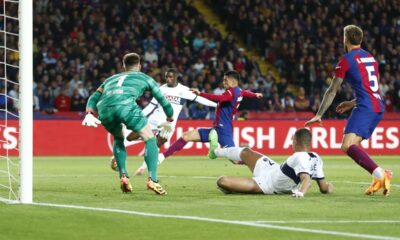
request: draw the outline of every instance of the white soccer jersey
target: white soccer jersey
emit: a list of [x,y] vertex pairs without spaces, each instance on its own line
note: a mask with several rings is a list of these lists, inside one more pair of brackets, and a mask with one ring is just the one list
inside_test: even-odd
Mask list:
[[320,179],[324,179],[323,164],[322,160],[319,155],[313,152],[297,152],[293,154],[283,163],[280,166],[267,157],[260,158],[257,162],[253,174],[253,178],[261,188],[265,194],[291,193],[292,191],[297,189],[300,182],[299,173],[305,173],[309,174],[311,178],[316,180]]
[[[159,88],[163,94],[166,99],[170,102],[173,108],[174,112],[173,118],[174,118],[173,126],[175,126],[180,113],[186,100],[195,101],[206,106],[212,107],[216,107],[217,105],[216,103],[202,97],[198,96],[191,92],[189,88],[179,83],[174,87],[168,87],[166,83]],[[144,115],[148,117],[149,123],[154,131],[158,125],[166,121],[166,116],[161,106],[154,97],[149,104],[143,110]]]

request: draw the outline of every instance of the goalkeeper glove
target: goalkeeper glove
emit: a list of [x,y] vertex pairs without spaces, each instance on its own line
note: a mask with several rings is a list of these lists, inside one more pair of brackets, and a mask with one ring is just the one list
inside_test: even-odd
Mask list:
[[161,132],[160,133],[160,137],[165,138],[163,139],[168,139],[170,136],[174,131],[174,127],[171,122],[167,122],[169,121],[162,123],[159,125],[158,124],[158,128],[162,128]]
[[304,193],[300,191],[295,191],[294,193],[293,191],[292,197],[299,198],[303,198],[304,197]]
[[98,124],[101,124],[101,121],[94,116],[91,112],[88,112],[85,117],[82,123],[82,125],[90,127],[94,127],[96,128]]

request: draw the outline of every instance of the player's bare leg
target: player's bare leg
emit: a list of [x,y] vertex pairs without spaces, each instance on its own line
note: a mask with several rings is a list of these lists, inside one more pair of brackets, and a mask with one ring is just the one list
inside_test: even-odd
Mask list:
[[374,177],[370,186],[365,192],[368,196],[372,194],[383,188],[383,195],[388,196],[390,192],[390,183],[392,176],[392,172],[389,170],[385,170],[381,169],[359,145],[363,139],[359,136],[353,133],[349,133],[344,135],[342,143],[342,150],[349,156],[359,165],[370,173]]
[[[258,185],[253,179],[249,178],[233,177],[223,176],[218,179],[217,184],[221,191],[228,193],[263,193],[263,192]],[[226,157],[230,157],[234,159],[240,159],[247,165],[251,172],[253,172],[256,164],[259,159],[263,157],[263,155],[257,152],[256,152],[249,148],[232,147],[230,148],[226,148],[225,151]]]
[[125,138],[129,141],[131,141],[138,140],[140,137],[139,133],[133,132],[133,131]]
[[256,152],[249,148],[244,148],[240,153],[240,157],[245,165],[247,165],[251,172],[253,172],[256,164],[257,162],[263,155],[257,152]]
[[214,151],[218,157],[224,157],[228,158],[232,162],[237,164],[239,161],[242,165],[243,164],[247,165],[252,172],[258,159],[262,157],[263,155],[257,152],[256,152],[249,148],[237,147],[228,147],[226,148],[218,148]]
[[166,192],[158,182],[157,170],[158,166],[158,150],[159,152],[157,145],[156,140],[149,124],[148,123],[145,127],[138,132],[141,137],[145,143],[146,148],[145,155],[145,161],[148,167],[149,178],[148,179],[147,183],[147,187],[149,190],[153,190],[154,192],[158,194],[163,195],[167,194]]
[[227,176],[223,176],[218,179],[217,184],[221,191],[225,193],[263,193],[259,186],[258,185],[253,179],[249,178],[233,177]]

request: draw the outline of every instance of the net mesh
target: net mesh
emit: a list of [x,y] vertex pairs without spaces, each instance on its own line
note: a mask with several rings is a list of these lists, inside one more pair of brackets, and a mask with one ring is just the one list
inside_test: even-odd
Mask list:
[[18,200],[19,178],[19,159],[18,140],[19,98],[19,82],[18,78],[19,66],[19,50],[18,52],[19,28],[18,11],[19,1],[7,0],[0,0],[0,200],[11,201]]

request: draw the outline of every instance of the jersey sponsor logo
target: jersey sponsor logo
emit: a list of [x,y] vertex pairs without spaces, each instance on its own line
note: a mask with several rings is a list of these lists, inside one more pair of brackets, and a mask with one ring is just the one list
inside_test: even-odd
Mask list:
[[181,98],[177,96],[167,95],[165,95],[166,100],[170,102],[170,103],[174,103],[180,105]]

